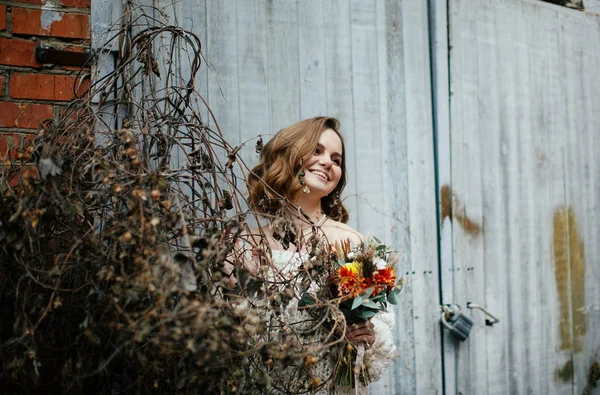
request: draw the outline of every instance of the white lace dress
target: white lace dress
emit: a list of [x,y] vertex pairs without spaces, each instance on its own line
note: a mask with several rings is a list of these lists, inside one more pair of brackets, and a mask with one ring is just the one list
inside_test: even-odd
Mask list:
[[[372,382],[380,379],[386,368],[395,355],[395,347],[392,336],[392,331],[395,321],[393,308],[386,312],[380,312],[371,319],[376,333],[376,341],[365,353],[364,362],[368,369],[370,378]],[[271,273],[274,277],[283,276],[291,277],[309,255],[288,251],[272,251],[272,259],[275,273]],[[319,356],[316,363],[311,367],[311,376],[323,379],[331,377],[334,371],[338,355],[335,348]],[[302,322],[306,312],[297,307],[301,296],[297,294],[291,298],[287,304],[281,306],[282,311],[279,320],[285,322]],[[335,390],[328,388],[321,389],[317,394],[354,394],[355,390],[348,388],[339,388]],[[331,342],[331,334],[323,330],[321,334],[315,332],[314,337],[315,343],[328,336]],[[314,283],[309,286],[309,293],[317,291],[317,287]],[[369,389],[362,387],[358,393],[367,394]],[[339,352],[339,345],[337,351]]]

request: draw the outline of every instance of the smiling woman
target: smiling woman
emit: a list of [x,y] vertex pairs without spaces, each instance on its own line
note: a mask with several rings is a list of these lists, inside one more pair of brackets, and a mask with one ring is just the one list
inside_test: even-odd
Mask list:
[[[322,213],[314,212],[318,210],[332,219],[345,223],[348,219],[348,214],[341,202],[340,196],[346,184],[346,175],[344,145],[339,130],[339,123],[336,118],[316,117],[301,121],[283,129],[270,141],[265,145],[261,153],[260,163],[254,168],[248,180],[249,198],[254,209],[261,213],[275,215],[282,207],[282,196],[296,203],[300,198],[306,205],[300,207],[309,215]],[[324,176],[337,176],[336,180],[327,180],[323,186],[311,171],[320,170]],[[329,155],[330,164],[318,165]],[[318,207],[308,207],[309,201],[313,206],[316,201]],[[303,194],[311,197],[308,201]],[[331,171],[335,167],[335,174]]]
[[[346,174],[344,142],[339,129],[339,122],[334,118],[317,117],[301,121],[281,130],[263,148],[259,163],[252,171],[248,181],[249,200],[254,210],[271,220],[262,230],[270,251],[271,272],[273,277],[282,274],[287,278],[296,278],[298,274],[313,264],[317,265],[316,255],[317,245],[321,245],[327,251],[340,243],[359,244],[364,241],[364,236],[346,224],[349,216],[342,203],[341,194],[346,183]],[[391,334],[394,321],[392,309],[390,311],[351,325],[339,324],[339,328],[346,328],[337,332],[337,339],[344,339],[367,350],[364,359],[370,380],[377,380],[391,360],[395,349]],[[355,389],[336,387],[331,383],[343,349],[338,349],[317,357],[318,362],[310,363],[311,377],[317,380],[313,387],[319,394],[329,390],[339,394],[349,392],[355,393]],[[310,314],[301,309],[301,286],[293,286],[293,291],[289,290],[294,295],[285,307],[286,314],[276,320],[278,326],[283,321],[283,329],[311,321]],[[328,329],[322,333],[317,330],[303,331],[311,334],[305,341],[323,345],[331,341],[332,330]],[[294,380],[294,375],[286,369],[273,374],[274,388],[280,385],[285,387]],[[260,278],[259,267],[265,264],[257,261],[258,252],[254,250],[245,267]],[[358,393],[366,393],[367,388],[361,384]],[[311,283],[309,288],[315,292],[319,285]],[[272,280],[267,273],[266,283]],[[283,382],[278,385],[277,378]]]

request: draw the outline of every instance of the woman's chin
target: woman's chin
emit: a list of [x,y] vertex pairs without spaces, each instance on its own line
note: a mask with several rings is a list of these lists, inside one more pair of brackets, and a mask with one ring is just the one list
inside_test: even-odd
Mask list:
[[307,185],[310,190],[310,194],[313,196],[317,197],[320,199],[328,195],[332,192],[333,188],[329,188],[322,186],[324,185],[318,185],[311,184]]

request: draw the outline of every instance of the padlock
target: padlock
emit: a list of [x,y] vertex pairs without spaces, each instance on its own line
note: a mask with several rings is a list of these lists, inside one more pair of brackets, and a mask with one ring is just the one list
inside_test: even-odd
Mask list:
[[452,305],[450,306],[442,306],[442,310],[441,320],[444,325],[449,329],[451,333],[455,336],[461,341],[465,341],[469,335],[473,325],[473,321],[461,313],[460,312],[460,308],[456,305]]

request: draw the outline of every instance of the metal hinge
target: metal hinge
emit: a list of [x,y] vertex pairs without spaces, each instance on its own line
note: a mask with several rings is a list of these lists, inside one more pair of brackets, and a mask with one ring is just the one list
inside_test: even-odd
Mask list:
[[81,52],[72,51],[55,48],[47,44],[40,43],[36,46],[35,53],[36,62],[43,64],[47,64],[49,63],[58,65],[82,67],[89,63],[93,56],[93,54],[88,50]]

